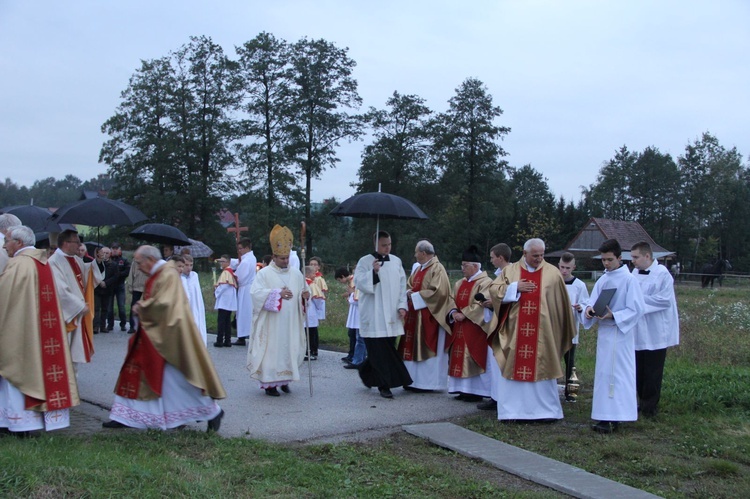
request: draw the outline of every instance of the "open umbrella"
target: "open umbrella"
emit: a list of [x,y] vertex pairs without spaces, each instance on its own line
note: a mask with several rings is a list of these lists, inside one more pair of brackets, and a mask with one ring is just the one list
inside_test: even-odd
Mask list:
[[60,208],[49,219],[56,223],[64,223],[80,224],[95,227],[107,225],[131,225],[147,219],[146,215],[136,208],[123,202],[106,198],[98,197],[78,201]]
[[[200,258],[209,257],[213,254],[213,250],[203,242],[188,238],[189,242],[189,246],[190,254],[193,258]],[[182,246],[175,246],[174,249],[175,254],[180,254],[181,250],[188,245],[184,245]]]
[[344,216],[360,218],[376,218],[376,232],[379,232],[379,218],[394,219],[417,219],[424,220],[429,218],[424,212],[412,202],[400,196],[379,192],[366,193],[355,195],[342,202],[329,213],[334,216]]
[[149,242],[173,245],[191,245],[190,241],[184,233],[175,227],[165,224],[155,223],[151,223],[140,226],[128,234],[132,237]]
[[11,206],[0,209],[0,213],[12,214],[18,217],[24,225],[32,229],[36,233],[40,233],[37,240],[47,238],[49,234],[40,234],[51,232],[61,232],[64,230],[75,230],[74,226],[70,224],[48,224],[48,220],[52,214],[48,209],[33,205],[18,205],[16,206]]

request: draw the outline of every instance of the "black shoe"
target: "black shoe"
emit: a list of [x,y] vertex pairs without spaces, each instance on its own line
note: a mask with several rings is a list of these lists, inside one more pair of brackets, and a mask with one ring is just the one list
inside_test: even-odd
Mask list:
[[216,347],[224,347],[224,343],[217,341],[218,342],[214,342],[213,346]]
[[465,402],[472,402],[470,403],[480,402],[484,399],[482,398],[484,397],[472,394],[462,394],[463,396],[460,400],[464,401]]
[[117,421],[111,420],[106,422],[102,423],[102,427],[111,429],[115,429],[130,428],[130,427],[124,424]]
[[490,399],[490,400],[482,402],[476,405],[479,410],[497,410],[497,403],[494,399]]
[[109,326],[108,328],[107,326],[106,332],[109,332],[113,331],[114,327],[115,326]]
[[410,391],[416,393],[429,393],[433,392],[433,390],[423,389],[410,386],[406,385],[407,386],[403,386],[404,390]]
[[276,387],[272,387],[274,388],[266,388],[265,391],[266,395],[270,396],[279,397],[280,395]]
[[223,409],[221,409],[219,414],[212,419],[208,421],[207,428],[207,432],[218,432],[221,426],[221,421],[225,414]]
[[97,330],[99,329],[95,330],[94,329],[93,334],[99,334],[99,330]]
[[229,341],[227,341],[223,343],[223,346],[226,347],[231,347],[232,345],[233,344]]
[[345,364],[343,367],[345,369],[358,369],[360,365],[358,364],[354,364],[350,362],[350,363]]
[[124,326],[121,326],[120,330],[122,331],[120,332],[124,332],[128,329]]
[[318,360],[318,356],[316,355],[311,355],[310,359],[314,361]]
[[342,357],[341,360],[346,363],[350,363],[352,361],[352,357],[348,356],[344,356],[346,357]]
[[233,344],[233,345],[238,346],[246,346],[246,340],[243,336],[243,338],[238,338]]
[[132,329],[131,329],[126,333],[129,334],[135,334],[136,330]]
[[393,394],[389,388],[379,388],[379,392],[381,397],[389,399],[393,399]]
[[104,333],[108,333],[112,331],[111,329],[103,329],[99,332]]
[[281,391],[285,393],[289,394],[291,391],[288,384],[286,385],[282,385],[281,387]]
[[619,424],[618,422],[608,421],[601,421],[592,426],[592,430],[598,433],[605,434],[609,434],[613,433],[618,430]]

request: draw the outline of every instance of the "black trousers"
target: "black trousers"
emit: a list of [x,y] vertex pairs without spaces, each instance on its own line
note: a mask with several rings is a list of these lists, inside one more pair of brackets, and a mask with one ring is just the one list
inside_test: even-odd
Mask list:
[[412,384],[412,379],[395,347],[395,338],[391,337],[384,338],[363,338],[367,349],[367,357],[359,369],[359,376],[366,387],[391,388],[406,386]]
[[310,344],[308,345],[308,349],[309,355],[318,356],[319,340],[319,334],[318,327],[308,327],[309,333],[309,340]]
[[635,352],[636,366],[636,386],[639,403],[639,410],[646,416],[653,416],[657,414],[662,384],[663,374],[666,356],[666,348],[657,350],[638,350]]
[[131,332],[135,329],[135,323],[133,313],[133,306],[141,299],[143,292],[134,290],[131,293],[131,305],[129,315],[129,322]]
[[231,342],[231,317],[232,311],[222,309],[218,309],[217,320],[217,338],[216,343],[225,344]]

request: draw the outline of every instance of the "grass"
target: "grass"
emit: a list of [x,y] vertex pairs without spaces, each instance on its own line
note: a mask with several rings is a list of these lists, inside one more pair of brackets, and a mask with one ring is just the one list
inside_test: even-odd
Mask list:
[[[52,434],[29,440],[0,438],[0,489],[2,497],[160,497],[244,497],[265,496],[288,497],[372,497],[395,496],[444,497],[553,497],[554,493],[506,476],[501,472],[400,433],[387,439],[369,443],[306,446],[278,445],[242,439],[222,439],[195,432],[142,432],[125,435],[56,436]],[[500,425],[491,411],[454,421],[472,430],[667,498],[747,497],[750,491],[750,311],[748,307],[749,287],[726,287],[712,291],[690,286],[677,286],[681,322],[681,345],[668,351],[659,417],[625,424],[618,433],[604,437],[589,430],[596,335],[594,330],[583,334],[576,358],[582,393],[577,404],[564,404],[565,420],[549,426]],[[320,327],[321,344],[343,350],[349,345],[344,324],[349,306],[341,296],[343,289],[330,275],[326,323]],[[214,307],[210,282],[206,302],[207,311]]]

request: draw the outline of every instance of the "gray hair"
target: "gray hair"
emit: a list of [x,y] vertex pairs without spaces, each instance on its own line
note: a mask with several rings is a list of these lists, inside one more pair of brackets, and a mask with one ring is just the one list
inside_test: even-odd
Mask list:
[[15,215],[7,213],[0,215],[0,232],[6,233],[11,227],[22,226],[22,221]]
[[140,255],[146,258],[155,260],[156,261],[162,259],[162,255],[158,248],[148,245],[143,245],[136,250],[136,254]]
[[30,246],[34,246],[36,239],[34,233],[32,229],[26,226],[20,225],[10,227],[7,232],[7,239],[13,239],[21,241],[25,247]]
[[429,241],[425,240],[419,240],[416,246],[417,251],[421,251],[429,255],[434,255],[435,253],[434,246]]
[[543,240],[538,238],[533,238],[526,241],[523,247],[524,252],[525,251],[529,251],[534,247],[541,247],[544,252],[545,248],[545,244]]

